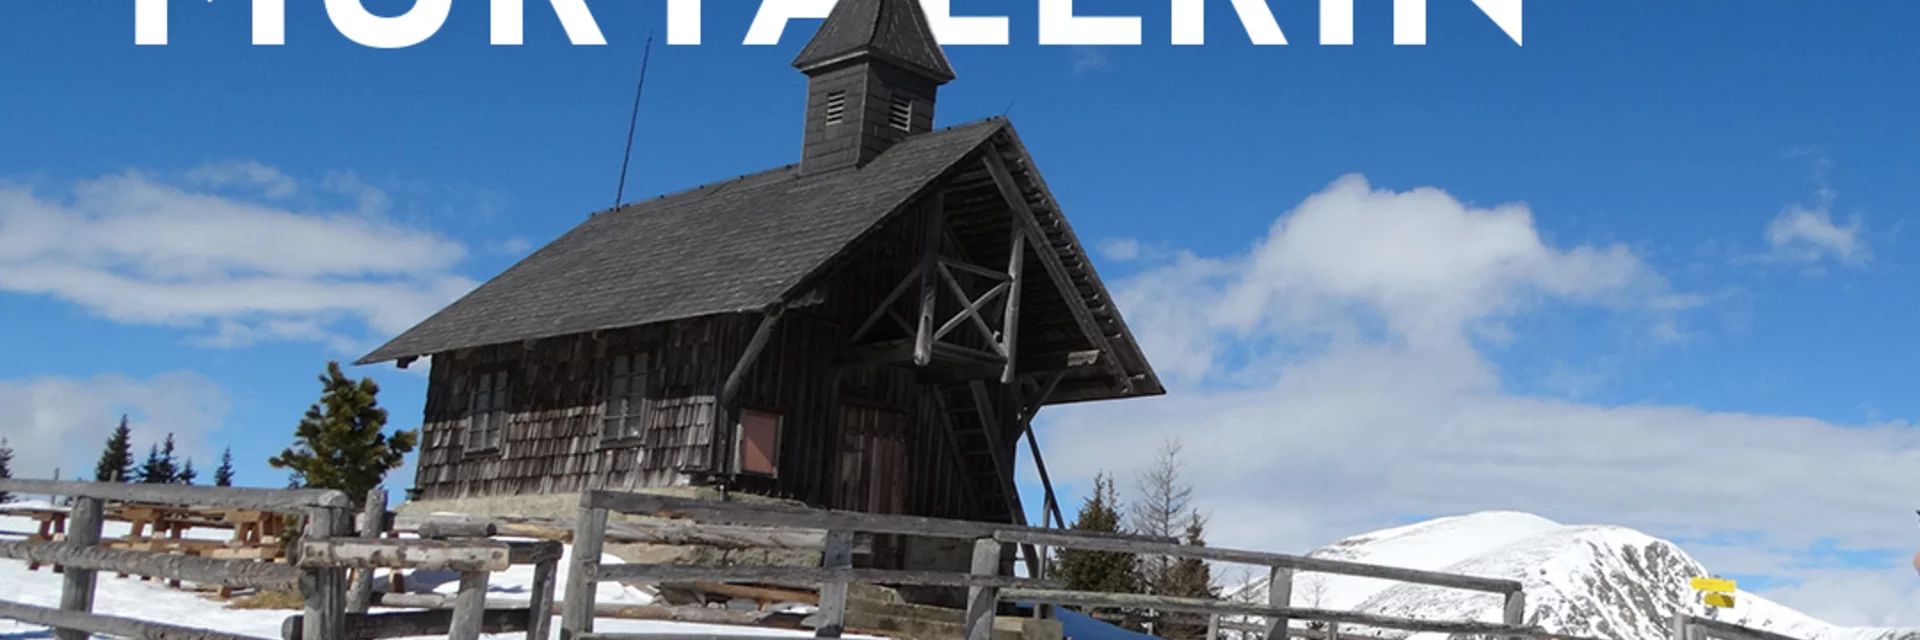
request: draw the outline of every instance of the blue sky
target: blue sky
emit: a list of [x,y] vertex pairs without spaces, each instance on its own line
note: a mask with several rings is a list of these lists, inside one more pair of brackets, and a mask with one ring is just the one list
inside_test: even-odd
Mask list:
[[[1203,500],[1233,542],[1299,549],[1407,517],[1515,507],[1563,520],[1618,523],[1681,539],[1708,564],[1766,580],[1769,594],[1840,623],[1920,625],[1920,586],[1900,559],[1916,544],[1911,513],[1920,481],[1914,289],[1909,220],[1920,195],[1919,92],[1901,78],[1920,56],[1903,28],[1920,20],[1920,5],[1903,2],[1565,0],[1527,3],[1525,47],[1517,46],[1466,0],[1431,0],[1428,47],[1392,47],[1391,2],[1359,1],[1355,47],[1317,47],[1317,3],[1271,0],[1289,47],[1252,47],[1226,2],[1210,2],[1206,46],[1170,47],[1165,1],[1082,0],[1078,13],[1143,16],[1144,47],[1039,47],[1033,2],[957,0],[957,15],[1010,15],[1012,47],[950,47],[959,80],[943,89],[937,117],[942,126],[1008,112],[1174,393],[1164,399],[1057,411],[1043,419],[1049,459],[1069,492],[1099,469],[1128,473],[1168,434],[1187,438]],[[250,47],[247,2],[173,2],[170,46],[134,47],[132,2],[12,2],[0,7],[0,321],[9,339],[0,366],[0,427],[36,474],[87,469],[118,413],[131,412],[146,434],[178,430],[203,466],[230,444],[247,485],[283,482],[263,461],[285,444],[328,359],[350,360],[612,202],[635,77],[649,32],[665,40],[664,2],[588,2],[610,46],[573,48],[545,3],[529,3],[526,47],[488,47],[485,4],[460,2],[437,37],[404,51],[360,48],[333,30],[320,3],[292,3],[285,47]],[[705,2],[703,46],[654,46],[628,194],[643,198],[795,161],[804,78],[787,65],[817,21],[794,21],[776,47],[741,46],[756,3]],[[1337,431],[1414,444],[1446,432],[1487,442],[1441,464],[1326,435]],[[425,378],[387,366],[354,371],[380,380],[397,428],[418,425]],[[1311,478],[1209,456],[1248,456],[1242,436],[1322,456]],[[1442,491],[1419,479],[1532,478],[1580,479],[1579,487]],[[1639,481],[1690,486],[1655,497],[1608,493]],[[1645,455],[1587,457],[1584,437]],[[374,13],[397,15],[411,2],[366,0]],[[1858,584],[1877,584],[1878,601],[1847,596]]]

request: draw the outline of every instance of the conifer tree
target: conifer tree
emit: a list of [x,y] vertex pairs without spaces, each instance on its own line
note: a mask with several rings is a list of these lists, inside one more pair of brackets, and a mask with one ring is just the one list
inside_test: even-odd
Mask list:
[[[1062,549],[1058,553],[1050,575],[1063,581],[1068,590],[1115,593],[1136,593],[1140,586],[1137,558],[1131,553]],[[1122,532],[1120,502],[1111,477],[1103,473],[1095,476],[1093,491],[1083,504],[1069,528],[1084,531]]]
[[377,405],[378,386],[370,377],[355,381],[344,374],[338,362],[330,362],[326,374],[319,377],[324,391],[319,403],[312,405],[296,429],[294,445],[268,461],[274,468],[291,470],[294,484],[304,487],[342,490],[357,503],[372,489],[380,485],[386,473],[399,467],[417,442],[417,431],[401,431],[390,435],[383,432],[388,413]]
[[233,485],[233,473],[231,447],[227,447],[222,453],[220,465],[215,469],[213,478],[215,486],[224,487],[228,487]]
[[194,467],[191,458],[187,458],[178,474],[174,478],[175,483],[186,485],[192,485],[198,476],[197,472]]
[[95,480],[101,482],[126,482],[132,480],[134,468],[130,437],[130,428],[127,416],[123,415],[119,425],[108,439],[106,446],[96,467]]
[[[1167,596],[1196,599],[1220,599],[1220,591],[1213,581],[1209,565],[1204,560],[1183,557],[1174,561],[1164,578],[1159,592]],[[1156,635],[1167,640],[1200,640],[1206,638],[1208,625],[1206,615],[1171,613],[1165,615]],[[1204,546],[1204,518],[1197,514],[1191,514],[1182,540],[1183,544],[1190,546]]]
[[[11,463],[14,456],[14,452],[8,440],[0,437],[0,479],[12,479]],[[0,504],[12,502],[14,497],[8,492],[0,492]]]
[[151,447],[148,457],[136,475],[138,482],[149,484],[170,484],[178,482],[180,478],[180,471],[177,465],[176,450],[174,435],[170,433],[165,437],[163,444]]

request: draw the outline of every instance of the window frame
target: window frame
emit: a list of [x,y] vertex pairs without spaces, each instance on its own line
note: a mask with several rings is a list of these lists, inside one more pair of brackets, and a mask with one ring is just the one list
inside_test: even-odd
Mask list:
[[[777,479],[779,475],[779,459],[785,436],[785,415],[780,412],[747,408],[741,408],[734,430],[734,473],[741,475]],[[768,451],[768,459],[771,469],[767,471],[751,470],[747,468],[746,455],[747,442],[746,429],[747,420],[750,415],[766,416],[773,418],[773,440]]]
[[[483,454],[497,452],[502,445],[505,428],[512,406],[512,384],[513,374],[508,366],[479,369],[468,378],[470,383],[467,393],[467,422],[461,445],[466,454]],[[482,406],[483,397],[487,406]]]
[[[637,349],[615,355],[603,365],[604,378],[601,388],[599,427],[599,443],[604,446],[632,446],[642,443],[651,425],[652,401],[650,394],[653,359],[651,350]],[[624,379],[629,386],[624,395],[616,396],[615,384]],[[616,400],[626,400],[627,404],[620,414],[614,415],[613,405]],[[623,359],[626,363],[626,373],[618,373],[618,365]],[[621,423],[617,430],[609,427],[617,421]]]

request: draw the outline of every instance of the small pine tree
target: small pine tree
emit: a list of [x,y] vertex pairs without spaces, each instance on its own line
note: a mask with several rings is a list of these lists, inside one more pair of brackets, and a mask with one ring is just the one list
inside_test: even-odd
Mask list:
[[344,374],[338,362],[329,362],[327,374],[318,377],[324,390],[320,402],[311,406],[296,429],[295,444],[269,460],[269,465],[279,469],[290,469],[295,483],[304,487],[342,490],[357,503],[382,482],[386,473],[401,466],[405,456],[416,445],[417,431],[401,431],[389,435],[383,432],[388,413],[377,405],[378,386],[370,377],[355,381]]
[[149,456],[137,474],[137,482],[149,484],[171,484],[179,481],[180,473],[176,461],[176,447],[173,434],[169,433],[161,444],[150,448]]
[[[14,456],[14,452],[6,438],[0,438],[0,479],[12,479],[11,463]],[[13,496],[9,493],[0,491],[0,504],[8,503],[13,501]]]
[[233,485],[233,474],[231,446],[223,450],[220,465],[214,470],[214,482],[215,486],[224,487],[229,487]]
[[[1168,596],[1197,599],[1220,599],[1220,591],[1213,581],[1209,565],[1203,560],[1183,557],[1175,560],[1164,578],[1161,593]],[[1157,635],[1168,640],[1200,640],[1207,637],[1207,616],[1195,614],[1164,613]],[[1191,514],[1182,542],[1189,546],[1205,546],[1204,535],[1204,518],[1197,514]]]
[[127,482],[133,478],[134,465],[130,439],[130,429],[128,417],[123,415],[119,425],[109,438],[96,467],[95,480],[101,482]]
[[[1068,590],[1113,593],[1137,593],[1141,584],[1137,557],[1129,553],[1064,549],[1058,552],[1051,575],[1063,581]],[[1111,477],[1103,473],[1096,475],[1092,494],[1086,499],[1069,529],[1085,531],[1121,532],[1121,505]]]
[[186,458],[180,471],[175,477],[174,481],[179,484],[188,485],[192,485],[197,478],[197,472],[194,467],[191,458]]

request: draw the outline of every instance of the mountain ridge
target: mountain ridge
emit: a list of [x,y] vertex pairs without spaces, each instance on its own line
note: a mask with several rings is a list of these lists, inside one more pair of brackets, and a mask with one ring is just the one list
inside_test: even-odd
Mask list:
[[[1608,525],[1565,525],[1534,514],[1514,511],[1487,511],[1424,521],[1351,536],[1308,553],[1310,557],[1518,580],[1528,595],[1527,622],[1560,633],[1613,640],[1668,640],[1670,616],[1683,608],[1693,614],[1807,640],[1920,640],[1920,629],[1856,628],[1830,624],[1750,592],[1737,591],[1735,608],[1711,611],[1699,604],[1689,582],[1692,577],[1712,574],[1676,544],[1627,527]],[[1418,619],[1501,621],[1503,599],[1494,594],[1365,578],[1302,573],[1294,579],[1292,606],[1345,610]],[[1227,591],[1230,598],[1266,602],[1266,578],[1260,577]],[[1446,635],[1368,630],[1378,637],[1411,640],[1438,640]]]

